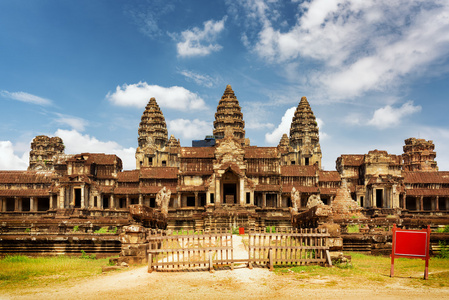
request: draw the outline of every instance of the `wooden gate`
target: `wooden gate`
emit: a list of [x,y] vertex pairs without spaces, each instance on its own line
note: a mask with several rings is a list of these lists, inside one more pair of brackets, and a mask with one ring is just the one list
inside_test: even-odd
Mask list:
[[297,229],[288,231],[275,233],[257,232],[253,232],[249,233],[248,247],[249,249],[249,260],[250,264],[267,265],[272,269],[274,265],[294,265],[321,264],[330,263],[328,250],[327,239],[330,236],[326,230],[316,229]]
[[232,233],[223,232],[217,233],[191,232],[183,232],[179,234],[165,235],[157,235],[149,237],[149,261],[148,272],[155,270],[160,271],[173,271],[202,269],[207,270],[212,270],[213,265],[223,266],[230,265],[232,270],[234,266],[233,253]]

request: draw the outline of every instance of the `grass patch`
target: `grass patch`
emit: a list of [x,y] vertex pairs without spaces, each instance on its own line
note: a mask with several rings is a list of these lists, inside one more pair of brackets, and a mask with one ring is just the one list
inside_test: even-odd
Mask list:
[[38,286],[44,286],[55,283],[101,274],[102,270],[101,267],[108,264],[109,258],[99,259],[87,259],[63,256],[53,257],[38,257],[16,256],[7,256],[0,260],[0,291],[20,289],[25,288],[30,288]]
[[309,279],[328,278],[332,284],[341,288],[359,288],[361,282],[386,285],[393,285],[399,283],[404,286],[419,287],[429,287],[436,288],[449,286],[449,260],[441,258],[431,258],[429,265],[429,280],[423,280],[425,264],[424,260],[400,258],[395,259],[394,277],[390,278],[390,273],[391,259],[388,257],[367,255],[358,253],[347,253],[352,256],[352,261],[351,265],[342,264],[341,266],[337,265],[331,268],[319,266],[304,266],[276,267],[274,272],[280,275],[292,275],[299,279]]

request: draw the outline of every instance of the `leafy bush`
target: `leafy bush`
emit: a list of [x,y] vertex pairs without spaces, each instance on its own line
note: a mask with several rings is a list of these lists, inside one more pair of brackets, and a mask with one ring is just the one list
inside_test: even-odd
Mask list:
[[77,232],[79,230],[79,226],[78,225],[73,227],[73,232]]
[[437,257],[445,259],[448,259],[449,257],[449,247],[446,243],[446,241],[441,241],[440,239],[439,243],[440,249],[438,256],[437,254]]
[[437,232],[440,233],[449,233],[449,225],[447,225],[443,228],[438,228]]
[[82,255],[81,256],[82,259],[96,259],[96,255],[95,254],[89,255],[83,250],[81,250]]
[[359,231],[359,225],[355,224],[353,225],[348,225],[347,228],[347,232],[350,233],[358,233]]

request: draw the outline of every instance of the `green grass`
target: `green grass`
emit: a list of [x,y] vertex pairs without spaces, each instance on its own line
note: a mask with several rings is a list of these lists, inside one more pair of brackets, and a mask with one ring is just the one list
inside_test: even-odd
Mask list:
[[23,288],[39,286],[45,286],[53,283],[66,281],[79,278],[101,274],[102,270],[101,267],[108,264],[108,258],[100,259],[87,259],[63,256],[55,257],[38,257],[16,256],[7,256],[0,260],[0,291],[5,290],[14,290],[18,288]]
[[418,259],[409,259],[403,258],[395,259],[394,276],[390,279],[390,272],[391,260],[389,257],[377,256],[373,256],[357,253],[349,253],[352,257],[352,262],[350,265],[344,264],[337,265],[331,268],[327,267],[315,266],[276,267],[275,272],[280,275],[289,274],[294,276],[298,279],[306,279],[311,280],[319,278],[327,278],[332,284],[342,288],[357,288],[361,282],[374,283],[372,284],[381,283],[386,285],[398,283],[405,286],[409,286],[444,287],[449,287],[449,259],[436,258],[431,258],[429,265],[429,280],[423,280],[425,265],[425,261]]
[[348,225],[347,228],[347,232],[350,233],[357,233],[361,230],[360,229],[359,225],[355,224],[353,225]]

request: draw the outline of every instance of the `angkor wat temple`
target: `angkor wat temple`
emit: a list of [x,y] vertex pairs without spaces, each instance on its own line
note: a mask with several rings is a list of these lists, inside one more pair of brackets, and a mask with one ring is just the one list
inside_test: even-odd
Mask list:
[[168,215],[168,228],[180,228],[203,229],[218,227],[241,226],[253,228],[268,226],[290,226],[293,188],[300,193],[300,202],[297,206],[298,211],[304,210],[308,200],[312,195],[318,195],[325,204],[331,204],[339,188],[344,185],[349,189],[351,197],[362,207],[369,211],[382,209],[407,211],[411,214],[440,214],[449,211],[449,172],[438,171],[433,142],[414,138],[406,139],[402,155],[393,155],[384,151],[372,150],[368,154],[342,155],[336,160],[336,171],[325,171],[320,168],[322,155],[319,142],[319,129],[313,112],[306,97],[302,97],[292,120],[289,135],[284,134],[277,147],[253,147],[245,135],[245,124],[239,103],[232,88],[228,85],[219,101],[215,115],[213,135],[206,140],[195,142],[202,147],[181,147],[178,139],[168,135],[165,119],[155,99],[151,98],[143,113],[138,131],[138,147],[136,151],[136,170],[122,171],[122,160],[116,155],[95,153],[65,154],[63,142],[59,137],[36,136],[31,144],[30,161],[28,171],[0,171],[0,220],[11,227],[14,219],[17,224],[23,220],[41,220],[50,224],[60,224],[61,220],[73,218],[92,224],[101,220],[102,224],[127,223],[130,204],[141,204],[156,208],[156,195],[164,187],[171,192]]

